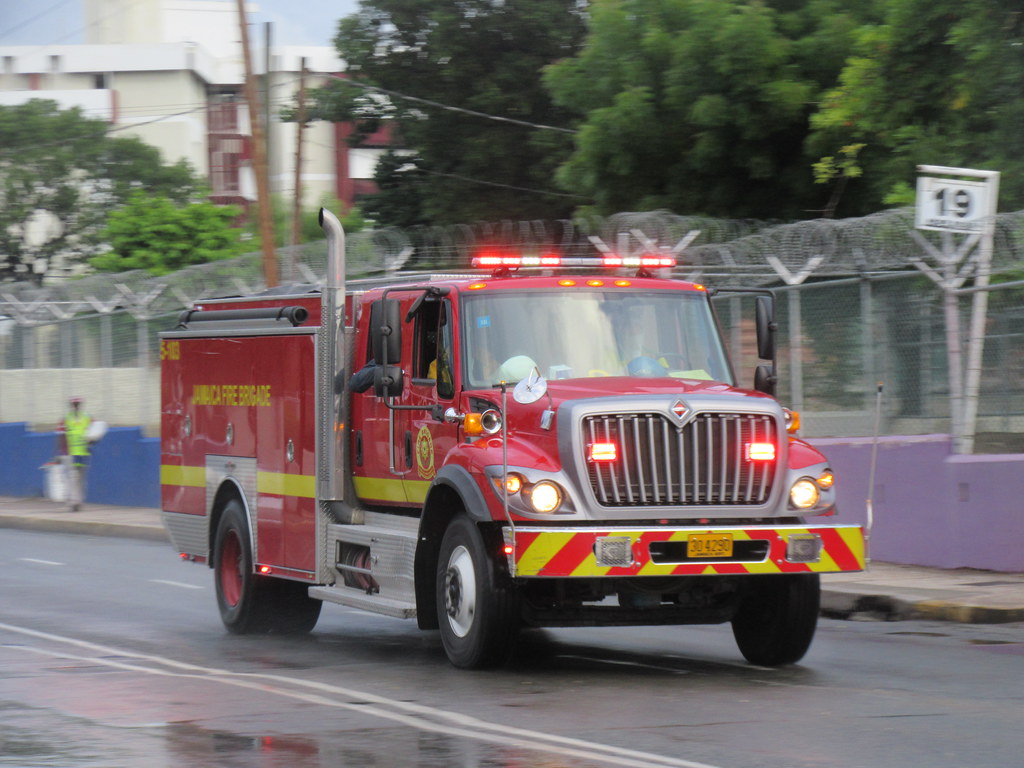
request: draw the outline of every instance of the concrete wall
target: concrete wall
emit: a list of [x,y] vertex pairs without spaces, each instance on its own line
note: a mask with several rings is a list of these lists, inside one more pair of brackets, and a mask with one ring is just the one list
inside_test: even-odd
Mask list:
[[[111,428],[94,448],[88,473],[86,501],[124,506],[159,507],[159,465],[160,457],[159,438],[145,438],[138,427]],[[54,458],[57,444],[57,432],[30,432],[26,423],[0,424],[0,495],[32,497],[45,495],[46,481],[45,465]]]
[[[891,436],[879,438],[873,503],[874,524],[870,542],[871,557],[877,561],[943,568],[972,568],[1008,572],[1024,572],[1024,454],[953,456],[949,435],[928,435],[908,437]],[[837,475],[838,521],[865,523],[872,448],[871,438],[830,438],[810,441],[827,455]]]
[[38,429],[55,428],[67,411],[69,397],[75,395],[84,398],[84,408],[91,418],[119,426],[141,425],[150,434],[158,434],[160,415],[160,371],[156,366],[148,368],[41,368],[0,370],[0,424],[22,422],[30,423]]

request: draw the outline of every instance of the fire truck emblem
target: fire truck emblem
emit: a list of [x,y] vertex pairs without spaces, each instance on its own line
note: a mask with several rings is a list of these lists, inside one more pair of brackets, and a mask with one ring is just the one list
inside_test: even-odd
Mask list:
[[434,449],[432,437],[428,428],[425,424],[420,429],[417,435],[415,452],[416,452],[417,473],[424,479],[432,479],[436,473],[434,462]]
[[670,411],[681,424],[689,416],[691,412],[688,406],[682,401],[682,400],[678,400],[671,406]]

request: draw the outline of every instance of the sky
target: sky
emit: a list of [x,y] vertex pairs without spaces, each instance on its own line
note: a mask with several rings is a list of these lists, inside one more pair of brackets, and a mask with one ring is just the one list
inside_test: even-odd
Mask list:
[[[74,44],[84,42],[83,0],[37,0],[33,3],[22,0],[0,0],[0,45],[29,45]],[[358,7],[358,0],[250,0],[248,7],[258,6],[260,11],[248,13],[250,23],[259,24],[273,22],[272,34],[275,45],[317,45],[330,46],[339,19],[356,11]]]

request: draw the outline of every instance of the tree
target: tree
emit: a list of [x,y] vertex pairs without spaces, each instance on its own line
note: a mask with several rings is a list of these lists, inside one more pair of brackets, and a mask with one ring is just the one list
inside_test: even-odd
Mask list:
[[917,164],[980,168],[1002,172],[1000,199],[1004,209],[1024,206],[1024,79],[1024,16],[1015,5],[995,0],[889,0],[883,20],[858,28],[855,47],[834,88],[830,89],[813,118],[812,147],[821,154],[831,154],[842,145],[863,144],[858,163],[867,204],[889,201],[911,202]]
[[730,216],[805,217],[808,211],[824,209],[824,194],[816,188],[804,147],[812,105],[823,88],[832,84],[852,43],[851,34],[872,4],[842,3],[834,0],[757,2],[736,0],[597,0],[591,5],[589,34],[579,55],[547,67],[545,80],[558,104],[585,114],[572,157],[557,172],[562,187],[594,196],[598,213],[665,207],[683,213]]
[[375,171],[374,179],[379,191],[368,199],[364,205],[368,214],[376,220],[391,226],[406,228],[430,223],[424,209],[430,185],[429,177],[407,156],[390,150],[379,158]]
[[143,189],[164,196],[179,203],[192,198],[198,191],[198,181],[187,163],[162,164],[158,150],[135,138],[111,137],[109,123],[85,117],[78,108],[63,110],[53,101],[33,100],[17,106],[0,106],[0,280],[31,280],[39,282],[56,267],[58,258],[65,267],[93,256],[101,248],[102,230],[110,212],[123,204],[134,190]]
[[[393,122],[400,145],[412,151],[399,165],[410,167],[399,174],[396,166],[386,170],[389,187],[379,205],[370,204],[384,225],[421,221],[448,223],[500,218],[523,219],[566,215],[579,200],[558,192],[551,180],[557,165],[569,152],[568,113],[555,107],[540,81],[543,66],[575,52],[585,30],[578,0],[363,0],[359,13],[342,20],[335,42],[352,81],[387,89],[388,94],[350,85],[340,80],[315,94],[317,118],[358,122],[354,141],[377,129],[385,119]],[[517,122],[495,121],[478,113],[506,118]],[[534,125],[550,126],[564,130],[548,130]]]
[[90,258],[89,262],[97,271],[114,272],[142,269],[156,275],[164,275],[188,266],[238,256],[248,247],[241,239],[241,230],[233,225],[242,210],[236,206],[219,206],[209,202],[187,203],[180,204],[164,196],[155,196],[135,191],[124,205],[111,213],[101,236],[110,246],[109,252]]

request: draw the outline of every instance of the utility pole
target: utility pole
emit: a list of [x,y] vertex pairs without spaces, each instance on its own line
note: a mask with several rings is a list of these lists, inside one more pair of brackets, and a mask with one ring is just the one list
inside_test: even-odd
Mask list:
[[253,166],[256,179],[258,206],[262,246],[264,279],[267,287],[274,287],[278,285],[278,267],[276,259],[274,234],[270,200],[265,138],[262,124],[260,105],[253,78],[252,65],[244,0],[237,0],[243,54],[245,81],[245,91],[251,126],[253,157]]
[[268,182],[274,170],[274,157],[272,107],[271,91],[272,87],[271,74],[272,22],[264,22],[264,72],[262,92],[263,96],[263,121],[265,136],[266,160],[268,171]]
[[[305,102],[306,74],[306,57],[301,57],[300,62],[300,81],[298,103],[295,162],[294,175],[294,196],[292,214],[292,224],[291,241],[293,248],[299,244],[300,236],[302,187],[301,183],[303,155],[303,134],[306,118]],[[293,249],[293,260],[295,259]]]

